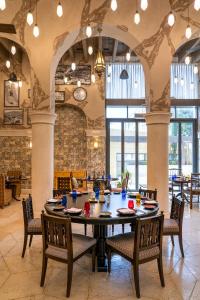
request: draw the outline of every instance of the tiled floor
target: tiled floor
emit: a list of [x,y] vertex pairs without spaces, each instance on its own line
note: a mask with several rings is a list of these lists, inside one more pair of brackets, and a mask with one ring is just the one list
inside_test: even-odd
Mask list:
[[[0,300],[16,299],[33,300],[48,300],[65,299],[66,281],[66,265],[56,262],[49,262],[46,280],[44,288],[40,288],[39,284],[41,271],[41,250],[42,248],[41,237],[34,237],[32,247],[27,250],[24,260],[21,257],[21,253],[23,241],[23,227],[21,202],[12,202],[11,205],[0,211]],[[163,259],[166,287],[162,288],[160,285],[156,262],[157,261],[140,266],[141,299],[175,300],[184,299],[200,300],[200,210],[197,206],[191,211],[186,206],[184,220],[184,239],[185,259],[181,259],[179,248],[177,241],[173,250],[169,238],[164,238],[164,255]],[[76,263],[74,267],[72,290],[70,299],[75,300],[130,300],[135,299],[135,293],[132,270],[130,264],[118,256],[114,256],[112,260],[112,271],[111,275],[104,273],[92,273],[90,256],[85,256]],[[83,233],[83,225],[74,224],[73,231]],[[121,227],[115,226],[115,230],[121,230]]]

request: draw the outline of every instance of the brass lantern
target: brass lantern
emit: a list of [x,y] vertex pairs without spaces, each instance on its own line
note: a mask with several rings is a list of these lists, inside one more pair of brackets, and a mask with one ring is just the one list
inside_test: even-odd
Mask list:
[[103,56],[102,51],[98,50],[98,51],[95,64],[94,67],[96,73],[100,76],[103,74],[101,73],[104,73],[106,67],[105,65],[105,61]]

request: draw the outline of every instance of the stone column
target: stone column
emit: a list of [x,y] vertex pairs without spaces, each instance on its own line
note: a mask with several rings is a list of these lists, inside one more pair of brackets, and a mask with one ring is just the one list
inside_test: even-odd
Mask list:
[[160,204],[160,209],[168,213],[169,206],[168,183],[168,127],[170,120],[170,113],[166,112],[154,112],[146,114],[147,134],[147,159],[148,163],[147,170],[147,184],[149,189],[158,189],[158,200]]
[[38,112],[40,111],[31,113],[32,133],[32,193],[33,203],[35,215],[39,216],[44,206],[44,204],[48,198],[52,197],[53,184],[54,170],[54,127],[56,116],[56,114],[45,112]]

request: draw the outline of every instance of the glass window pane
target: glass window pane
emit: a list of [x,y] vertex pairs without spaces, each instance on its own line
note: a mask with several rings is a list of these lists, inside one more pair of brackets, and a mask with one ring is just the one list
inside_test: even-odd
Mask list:
[[138,176],[138,180],[139,186],[146,186],[147,184],[147,128],[146,123],[139,123],[138,126],[138,143],[139,141],[138,148],[138,165],[139,163],[138,169],[139,173]]
[[181,123],[181,135],[182,141],[181,145],[182,159],[182,171],[183,175],[189,175],[192,173],[193,157],[193,124],[191,123]]
[[109,118],[127,118],[127,107],[125,106],[107,106],[106,109],[106,117]]
[[176,117],[179,118],[196,118],[196,107],[176,107]]
[[179,167],[179,130],[179,123],[173,123],[175,122],[171,123],[170,122],[169,131],[169,169],[178,169]]
[[171,114],[171,118],[175,118],[176,117],[175,114],[175,107],[171,107],[170,110]]
[[121,123],[115,122],[111,122],[110,125],[110,172],[111,176],[116,178],[117,177],[121,178],[121,171],[122,173],[121,166]]
[[124,169],[125,173],[127,170],[130,174],[129,179],[128,187],[135,190],[136,188],[135,175],[136,177],[135,166],[135,124],[136,123],[128,122],[124,124]]
[[146,113],[146,108],[144,107],[133,107],[129,106],[128,109],[128,118],[135,118],[135,114],[141,114],[139,113],[144,114]]

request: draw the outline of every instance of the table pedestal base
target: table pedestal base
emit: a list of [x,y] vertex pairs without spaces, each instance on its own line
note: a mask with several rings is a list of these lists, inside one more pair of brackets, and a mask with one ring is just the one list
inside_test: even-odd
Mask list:
[[107,234],[107,226],[105,225],[94,225],[94,238],[98,239],[97,240],[97,268],[98,272],[107,272],[107,261],[105,253],[106,253],[106,247],[105,242]]

